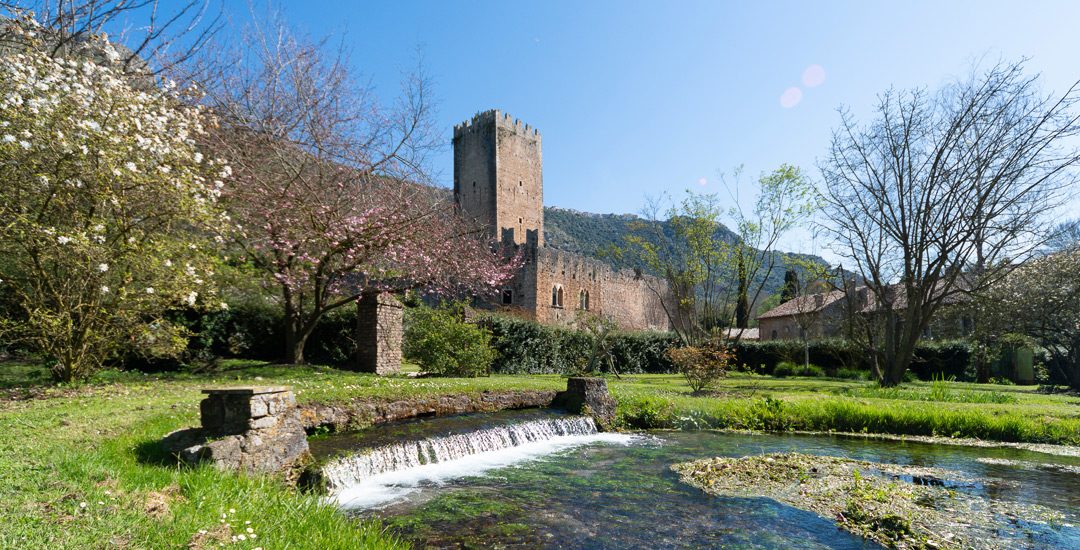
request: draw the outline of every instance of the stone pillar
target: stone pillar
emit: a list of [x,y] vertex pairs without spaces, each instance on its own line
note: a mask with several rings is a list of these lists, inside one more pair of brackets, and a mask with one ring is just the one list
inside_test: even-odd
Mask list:
[[294,395],[288,386],[267,387],[238,387],[202,390],[207,397],[200,403],[202,427],[174,432],[168,435],[163,442],[166,448],[187,462],[209,461],[219,469],[244,471],[250,473],[265,473],[286,470],[309,452],[305,431],[301,422]]
[[356,369],[363,372],[369,372],[381,375],[393,374],[400,371],[402,356],[403,324],[404,309],[402,304],[391,293],[365,293],[358,304],[356,335]]
[[614,428],[616,413],[616,403],[608,390],[605,379],[596,377],[572,377],[568,379],[567,390],[556,395],[552,405],[563,408],[570,412],[591,416],[601,430],[610,430]]

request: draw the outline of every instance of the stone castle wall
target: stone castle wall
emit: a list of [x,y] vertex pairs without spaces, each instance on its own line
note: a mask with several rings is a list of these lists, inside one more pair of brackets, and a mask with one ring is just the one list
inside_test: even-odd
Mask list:
[[[537,251],[535,264],[537,305],[535,318],[542,323],[561,324],[572,324],[580,312],[586,311],[612,320],[621,328],[628,330],[670,330],[670,322],[657,292],[666,293],[666,286],[663,281],[628,270],[615,270],[599,260],[549,248],[542,248]],[[563,306],[552,305],[552,289],[560,287],[563,291]],[[582,291],[588,292],[588,310],[584,309],[581,299]]]

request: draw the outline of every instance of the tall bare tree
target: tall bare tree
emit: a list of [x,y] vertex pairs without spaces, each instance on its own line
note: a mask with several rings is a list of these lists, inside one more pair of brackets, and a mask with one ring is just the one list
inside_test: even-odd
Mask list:
[[932,93],[924,89],[905,91],[890,90],[880,95],[874,120],[863,126],[846,110],[841,110],[841,125],[834,133],[829,154],[821,164],[826,221],[820,228],[831,237],[835,251],[851,259],[870,291],[875,329],[868,341],[878,379],[884,385],[899,384],[912,359],[917,342],[937,310],[961,294],[976,293],[1002,278],[1014,263],[1034,253],[1050,234],[1046,215],[1061,201],[1064,191],[1074,184],[1080,153],[1069,142],[1080,130],[1073,106],[1079,98],[1076,83],[1059,97],[1040,92],[1037,76],[1026,76],[1022,62],[1000,63]]

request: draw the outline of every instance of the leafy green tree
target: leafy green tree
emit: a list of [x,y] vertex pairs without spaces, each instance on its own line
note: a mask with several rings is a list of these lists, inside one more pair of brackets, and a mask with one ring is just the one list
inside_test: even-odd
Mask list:
[[18,311],[0,324],[4,339],[18,340],[52,360],[55,379],[68,381],[89,375],[123,347],[158,355],[174,354],[185,347],[184,332],[168,323],[161,315],[172,306],[219,307],[211,286],[214,243],[204,236],[224,222],[214,205],[231,171],[224,161],[205,157],[196,144],[211,120],[199,109],[184,106],[176,89],[157,90],[134,86],[109,60],[117,57],[111,44],[100,41],[101,61],[46,56],[34,25],[23,19],[10,23],[9,32],[21,33],[23,46],[5,50],[0,65],[0,224],[0,278]]
[[[650,271],[661,274],[666,287],[653,289],[656,293],[671,292],[673,299],[666,312],[681,340],[687,345],[697,345],[712,338],[711,329],[749,323],[749,304],[757,302],[769,276],[781,260],[775,249],[780,238],[805,219],[815,207],[812,185],[799,168],[784,164],[773,171],[762,175],[757,182],[757,195],[748,210],[742,207],[735,189],[731,191],[735,207],[726,208],[718,195],[688,192],[680,201],[654,200],[645,213],[648,222],[636,225],[619,252],[623,256],[648,267]],[[735,228],[735,238],[726,238],[721,230],[725,219]],[[666,226],[656,222],[662,215],[668,219]]]
[[783,303],[795,299],[799,285],[799,280],[797,271],[793,267],[789,267],[785,272],[784,281],[780,296],[780,303]]

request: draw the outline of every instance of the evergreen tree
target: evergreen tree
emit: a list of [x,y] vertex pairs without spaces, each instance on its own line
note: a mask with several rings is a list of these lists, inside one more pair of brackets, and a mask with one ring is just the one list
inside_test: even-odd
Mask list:
[[799,283],[798,279],[798,275],[794,268],[788,268],[785,273],[784,284],[781,290],[781,304],[794,299],[797,295]]

